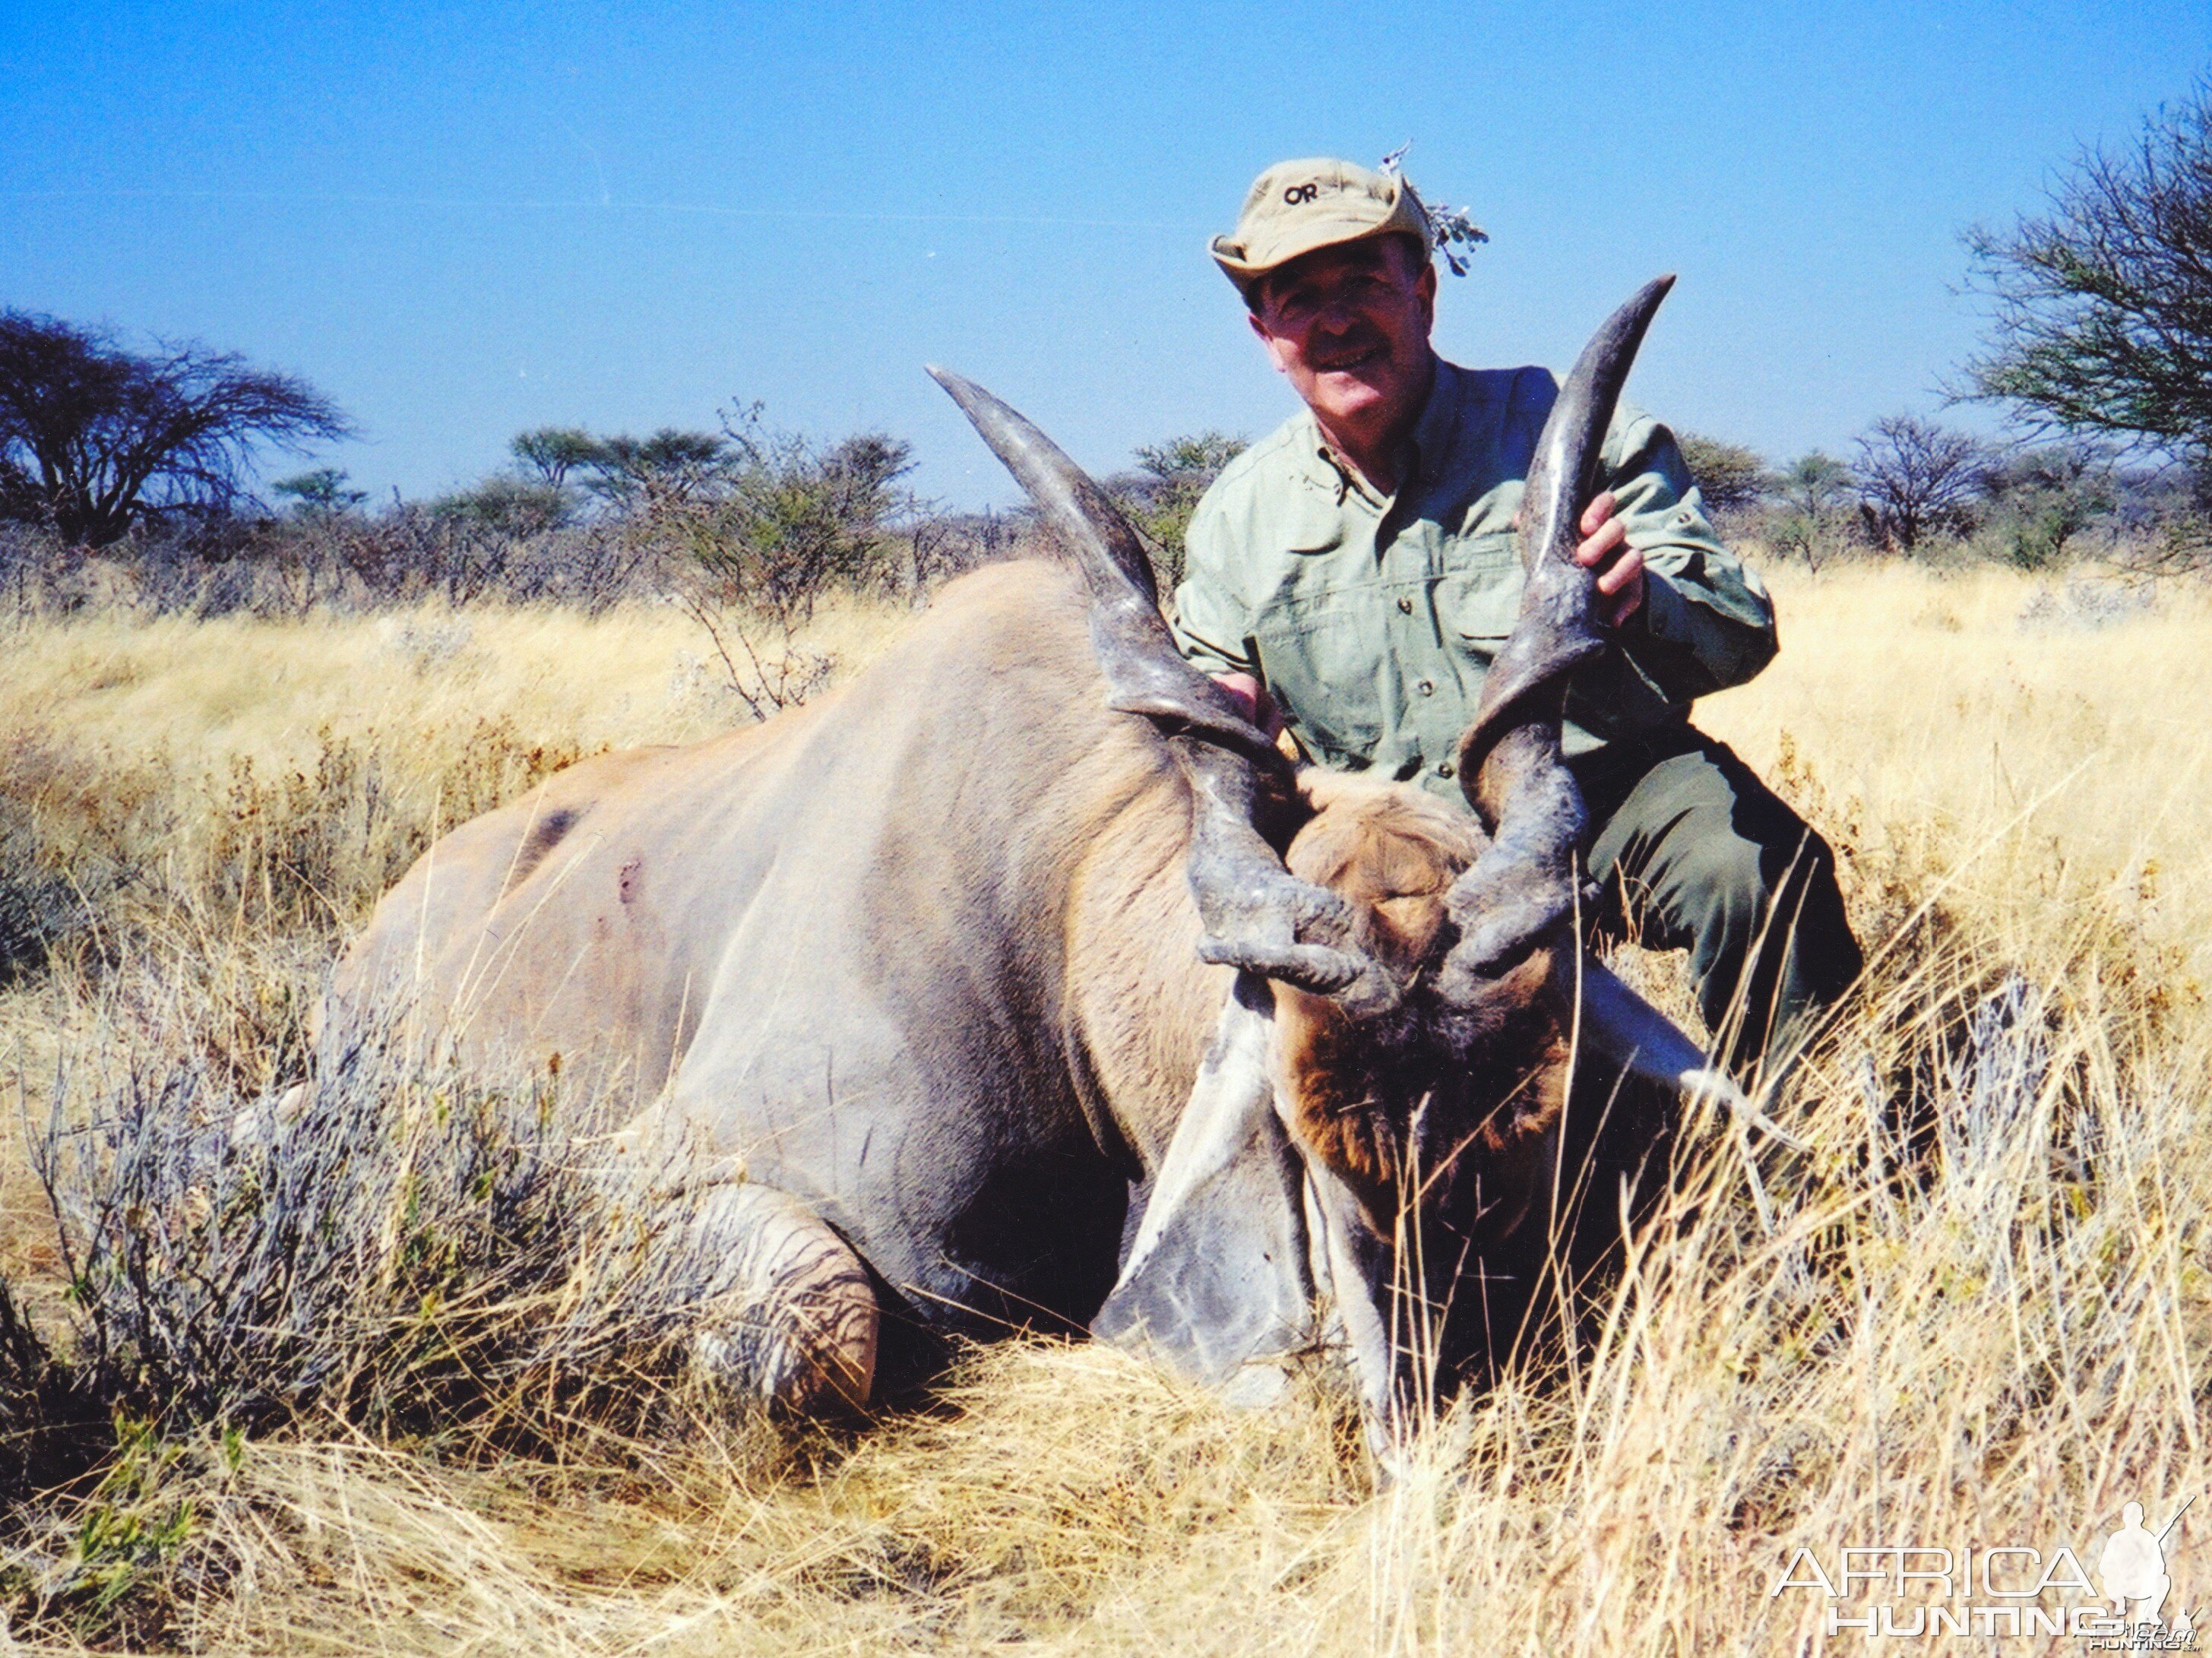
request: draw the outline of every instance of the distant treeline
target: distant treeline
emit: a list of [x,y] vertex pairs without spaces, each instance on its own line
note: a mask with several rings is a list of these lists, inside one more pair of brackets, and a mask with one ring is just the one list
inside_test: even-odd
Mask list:
[[2212,564],[2212,531],[2208,531],[2206,479],[2186,465],[2125,465],[2115,445],[2094,439],[2006,444],[1991,443],[1915,415],[1878,420],[1855,440],[1848,460],[1815,450],[1778,466],[1747,446],[1690,432],[1680,438],[1684,459],[1708,508],[1726,534],[1814,567],[1848,556],[1899,556],[1946,563],[1979,559],[2036,571],[2090,557],[2145,574],[2200,570]]
[[[155,612],[296,614],[316,606],[358,610],[423,601],[552,603],[596,611],[632,598],[744,604],[802,624],[823,593],[872,592],[915,604],[948,575],[1014,554],[1035,531],[1028,512],[952,512],[911,490],[911,446],[879,432],[825,442],[769,428],[757,404],[732,407],[714,431],[665,428],[643,438],[555,427],[523,432],[510,442],[510,462],[469,487],[428,500],[373,501],[338,468],[324,466],[276,480],[265,499],[236,484],[147,496],[108,533],[87,533],[87,513],[69,521],[18,468],[12,495],[0,495],[0,608],[40,614],[118,603]],[[1150,542],[1164,580],[1180,575],[1183,528],[1200,494],[1242,443],[1209,432],[1146,448],[1107,485]]]
[[[763,609],[801,625],[825,592],[866,592],[917,604],[945,577],[1021,550],[1036,531],[1027,512],[951,512],[910,489],[911,446],[879,432],[823,442],[769,428],[756,404],[733,410],[717,431],[664,429],[642,438],[540,428],[514,438],[511,463],[469,487],[427,501],[371,501],[333,467],[280,479],[268,504],[246,493],[143,513],[104,547],[72,540],[41,514],[19,511],[0,524],[0,608],[39,614],[119,603],[152,612],[296,614],[318,606],[355,610],[418,603],[550,603],[597,611],[630,599],[665,598]],[[1872,425],[1844,459],[1816,451],[1778,465],[1743,445],[1686,432],[1680,443],[1692,477],[1724,534],[1777,557],[1818,567],[1843,557],[1903,556],[1947,563],[1985,559],[2034,570],[2090,558],[2150,573],[2212,566],[2204,503],[2189,469],[2128,465],[2094,440],[1997,446],[1911,415]],[[1106,485],[1151,544],[1165,586],[1180,576],[1184,529],[1199,496],[1243,443],[1212,431],[1148,446]]]

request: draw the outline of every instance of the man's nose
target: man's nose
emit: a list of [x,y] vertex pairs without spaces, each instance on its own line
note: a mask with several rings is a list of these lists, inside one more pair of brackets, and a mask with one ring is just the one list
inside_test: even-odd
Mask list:
[[1313,333],[1328,337],[1340,337],[1347,334],[1358,325],[1360,320],[1355,306],[1347,300],[1340,298],[1325,301],[1316,310],[1310,327]]

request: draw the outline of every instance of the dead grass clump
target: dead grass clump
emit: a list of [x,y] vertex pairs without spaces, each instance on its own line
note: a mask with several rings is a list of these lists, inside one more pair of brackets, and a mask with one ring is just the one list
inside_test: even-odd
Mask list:
[[191,1602],[214,1596],[283,1520],[237,1477],[250,1442],[334,1432],[464,1470],[525,1455],[550,1468],[578,1463],[660,1485],[669,1453],[696,1459],[711,1446],[726,1472],[750,1430],[726,1400],[705,1398],[685,1371],[702,1275],[667,1247],[681,1216],[647,1223],[628,1194],[598,1182],[548,1079],[503,1087],[364,1046],[324,1053],[312,1085],[246,1101],[190,1053],[191,1039],[141,1029],[137,1039],[172,1038],[60,1084],[36,1159],[52,1209],[59,1275],[67,1287],[35,1329],[0,1290],[0,1419],[14,1429],[14,1466],[0,1462],[17,1503],[0,1591],[16,1621],[137,1643],[165,1638]]
[[835,1474],[828,1500],[892,1517],[881,1546],[887,1558],[975,1611],[1033,1636],[1087,1616],[1103,1586],[1154,1573],[1220,1529],[1237,1530],[1255,1508],[1285,1509],[1286,1539],[1349,1511],[1370,1491],[1350,1395],[1311,1377],[1291,1404],[1263,1421],[1112,1349],[1036,1341],[975,1351],[944,1384],[935,1410],[858,1446]]
[[[162,619],[136,624],[111,615],[16,625],[0,659],[0,703],[11,712],[0,735],[0,986],[34,975],[55,954],[85,969],[112,965],[178,931],[223,941],[242,932],[314,941],[326,955],[439,834],[521,793],[554,771],[606,747],[698,736],[750,716],[703,667],[702,634],[671,610],[628,611],[593,622],[552,611],[423,610],[351,621],[320,615],[286,622]],[[793,647],[820,659],[863,657],[881,642],[896,614],[886,605],[856,604],[825,613]]]
[[[303,765],[271,771],[247,754],[232,755],[224,777],[178,777],[176,762],[158,753],[133,766],[58,736],[20,734],[0,756],[0,891],[13,892],[20,962],[33,943],[82,945],[76,954],[113,960],[131,940],[179,916],[330,941],[363,920],[371,906],[441,831],[507,800],[582,756],[577,745],[526,742],[510,720],[482,717],[447,734],[432,756],[374,730],[356,736],[324,727]],[[405,756],[409,771],[394,776],[392,756]]]
[[363,921],[374,902],[444,830],[501,805],[583,756],[578,744],[528,743],[508,720],[479,718],[449,736],[433,776],[396,787],[383,757],[395,745],[374,731],[356,738],[326,728],[319,732],[312,766],[264,775],[246,756],[234,756],[226,787],[214,799],[168,878],[178,901],[205,904],[246,926],[334,937]]

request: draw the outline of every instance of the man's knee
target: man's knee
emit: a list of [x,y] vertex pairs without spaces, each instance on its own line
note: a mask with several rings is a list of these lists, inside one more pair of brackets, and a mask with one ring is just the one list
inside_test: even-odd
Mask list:
[[1650,847],[1646,857],[1624,859],[1611,873],[1618,904],[1631,934],[1656,947],[1686,947],[1700,956],[1747,944],[1759,929],[1772,899],[1790,879],[1790,855],[1739,833],[1725,800],[1683,811],[1669,821],[1662,843]]
[[1689,930],[1701,936],[1716,931],[1747,935],[1756,926],[1773,889],[1764,847],[1737,837],[1722,823],[1705,824],[1705,833],[1692,835],[1673,865],[1674,906]]
[[1819,951],[1832,951],[1837,945],[1827,935],[1839,933],[1849,941],[1832,849],[1817,833],[1799,823],[1793,835],[1779,835],[1756,841],[1721,826],[1687,849],[1676,865],[1674,906],[1681,926],[1698,939],[1698,954],[1713,958],[1795,948],[1801,938]]
[[1652,849],[1658,884],[1674,889],[1680,903],[1729,925],[1756,927],[1772,902],[1835,884],[1836,861],[1831,846],[1723,744],[1704,738],[1698,750],[1662,762],[1650,776],[1651,802],[1665,814],[1668,826]]
[[1842,905],[1832,849],[1724,745],[1691,733],[1695,746],[1661,759],[1639,778],[1600,835],[1595,851],[1611,852],[1617,861],[1607,873],[1616,902],[1608,905],[1630,936],[1658,947],[1687,948],[1709,1022],[1741,997],[1790,1012],[1832,1001],[1858,971],[1859,956]]

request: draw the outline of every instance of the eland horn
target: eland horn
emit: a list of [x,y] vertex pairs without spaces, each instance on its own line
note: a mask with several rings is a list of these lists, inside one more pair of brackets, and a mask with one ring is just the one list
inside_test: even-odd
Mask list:
[[966,414],[987,444],[1024,487],[1088,586],[1091,638],[1115,710],[1146,716],[1162,730],[1190,786],[1193,805],[1187,877],[1205,931],[1200,956],[1339,999],[1350,1008],[1375,1009],[1395,1001],[1399,990],[1384,969],[1351,944],[1351,914],[1337,895],[1292,877],[1255,825],[1263,777],[1287,786],[1290,765],[1266,735],[1244,719],[1228,694],[1179,655],[1158,607],[1157,584],[1148,556],[1127,521],[1095,483],[1041,430],[989,392],[954,373],[933,366],[927,370]]
[[1622,387],[1649,323],[1675,279],[1668,274],[1646,283],[1604,323],[1577,360],[1544,423],[1528,472],[1521,517],[1526,585],[1515,628],[1487,672],[1474,719],[1459,741],[1456,762],[1462,789],[1492,836],[1492,844],[1455,884],[1448,902],[1461,934],[1444,968],[1442,987],[1449,996],[1469,998],[1557,926],[1574,908],[1577,862],[1589,834],[1589,811],[1561,753],[1565,689],[1572,670],[1606,647],[1596,610],[1594,573],[1574,564],[1581,513],[1590,495],[1601,449]]

